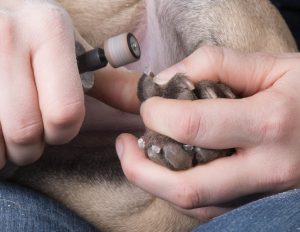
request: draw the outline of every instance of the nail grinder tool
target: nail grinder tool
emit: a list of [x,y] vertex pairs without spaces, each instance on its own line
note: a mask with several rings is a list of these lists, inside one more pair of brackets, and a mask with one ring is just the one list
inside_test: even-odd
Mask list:
[[[139,44],[137,40],[133,34],[129,33],[124,33],[108,39],[104,43],[104,48],[96,48],[92,50],[83,53],[77,56],[77,62],[80,75],[81,73],[81,78],[84,89],[86,93],[89,89],[91,89],[94,83],[94,74],[90,72],[92,72],[99,69],[105,67],[109,63],[112,67],[117,68],[136,61],[140,59],[141,53]],[[76,48],[77,52],[79,50]]]

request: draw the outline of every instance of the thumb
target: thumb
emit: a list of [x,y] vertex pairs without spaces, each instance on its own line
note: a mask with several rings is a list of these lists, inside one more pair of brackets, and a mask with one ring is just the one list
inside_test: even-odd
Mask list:
[[[155,78],[155,82],[161,84],[166,82],[177,73],[183,73],[188,76],[194,82],[206,79],[221,82],[230,86],[243,96],[249,96],[254,94],[271,86],[274,82],[280,78],[282,74],[286,72],[297,64],[297,56],[281,56],[281,57],[270,54],[255,53],[251,54],[243,53],[235,50],[217,47],[202,46],[189,56],[177,64],[163,71]],[[281,58],[279,63],[279,58]]]

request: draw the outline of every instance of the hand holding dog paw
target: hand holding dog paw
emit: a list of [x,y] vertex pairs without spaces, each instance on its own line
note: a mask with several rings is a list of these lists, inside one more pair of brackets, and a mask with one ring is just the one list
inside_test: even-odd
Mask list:
[[229,99],[221,98],[204,100],[186,101],[154,97],[142,104],[141,115],[145,124],[149,129],[171,138],[181,143],[213,149],[221,149],[236,148],[236,153],[231,156],[218,159],[206,164],[200,165],[185,171],[175,172],[154,163],[146,158],[143,151],[137,147],[137,139],[129,135],[121,135],[117,141],[117,149],[124,172],[128,179],[143,189],[174,204],[178,207],[185,209],[194,209],[189,212],[198,217],[204,208],[207,215],[222,212],[224,208],[216,207],[244,196],[260,193],[270,194],[295,188],[300,186],[300,146],[299,142],[300,132],[300,97],[298,87],[300,83],[300,54],[271,55],[267,54],[244,54],[233,50],[210,47],[204,47],[199,49],[179,64],[158,75],[160,83],[177,73],[183,73],[190,77],[194,83],[206,79],[224,83],[236,90],[243,99]]
[[[234,149],[208,149],[188,144],[181,144],[181,143],[147,128],[145,133],[138,141],[140,148],[144,149],[147,156],[153,161],[174,170],[184,170],[200,163],[206,163],[218,158],[230,155],[234,152]],[[155,77],[151,72],[150,74],[144,73],[140,79],[138,86],[138,97],[142,103],[143,102],[152,97],[157,96],[169,99],[174,99],[191,101],[199,99],[231,98],[233,99],[237,97],[230,88],[223,84],[207,80],[202,80],[194,84],[184,75],[180,73],[177,74],[165,84],[161,85],[155,83]]]
[[0,168],[4,165],[7,159],[18,165],[25,165],[38,159],[42,153],[45,142],[51,144],[59,144],[67,142],[77,134],[81,126],[84,115],[84,99],[75,56],[75,39],[73,25],[67,13],[59,6],[50,1],[16,1],[1,1],[0,6],[0,32],[1,36],[0,45],[0,121],[1,128],[0,133]]

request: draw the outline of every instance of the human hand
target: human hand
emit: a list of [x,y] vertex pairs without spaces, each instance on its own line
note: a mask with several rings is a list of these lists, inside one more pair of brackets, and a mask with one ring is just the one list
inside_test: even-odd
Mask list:
[[[86,93],[92,97],[85,97],[86,115],[82,129],[84,131],[97,130],[98,132],[105,131],[104,133],[128,130],[133,131],[133,130],[140,131],[144,128],[140,117],[136,114],[139,114],[140,103],[137,97],[136,91],[137,89],[137,84],[141,75],[140,73],[126,69],[125,67],[117,68],[113,68],[109,65],[94,72],[95,76],[93,88]],[[80,34],[76,32],[77,41],[81,43],[87,51],[93,49],[80,35]]]
[[218,159],[207,164],[198,166],[188,170],[175,172],[167,169],[152,162],[145,157],[144,152],[138,148],[136,138],[128,134],[123,134],[117,139],[116,146],[123,170],[129,180],[143,189],[157,196],[170,202],[187,213],[199,218],[210,218],[227,210],[217,206],[244,196],[257,193],[275,193],[300,186],[300,145],[299,141],[300,131],[300,124],[298,119],[300,115],[300,95],[297,87],[300,83],[300,54],[269,55],[265,54],[245,54],[230,50],[213,47],[203,47],[178,64],[162,73],[156,78],[156,82],[163,82],[178,72],[186,74],[194,82],[204,79],[219,81],[230,86],[239,93],[242,99],[216,99],[189,101],[185,101],[157,98],[152,98],[143,103],[141,109],[141,115],[146,126],[150,129],[170,137],[184,144],[190,144],[201,147],[216,149],[236,148],[236,153],[232,156]]
[[[124,67],[120,68],[112,68],[109,64],[103,68],[99,69],[94,72],[95,77],[93,87],[86,93],[92,97],[85,96],[85,103],[86,113],[84,122],[81,131],[89,131],[91,130],[99,132],[103,131],[106,132],[112,132],[128,130],[132,131],[135,130],[141,130],[144,128],[140,118],[137,114],[139,114],[140,103],[136,95],[137,83],[142,74],[129,70]],[[78,42],[83,46],[86,51],[94,49],[75,29],[76,41]]]
[[52,1],[29,1],[13,0],[13,1],[0,1],[0,32],[1,36],[0,45],[0,118],[1,125],[0,136],[0,168],[4,166],[7,159],[18,165],[25,165],[38,159],[42,153],[45,142],[51,144],[59,144],[67,142],[77,134],[81,126],[84,116],[84,98],[76,61],[74,31],[71,20],[66,12]]
[[142,74],[134,71],[129,70],[123,67],[115,69],[108,65],[106,68],[100,69],[95,72],[95,82],[93,87],[88,94],[97,99],[109,105],[126,112],[137,114],[139,114],[140,103],[137,97],[137,85],[140,78]]

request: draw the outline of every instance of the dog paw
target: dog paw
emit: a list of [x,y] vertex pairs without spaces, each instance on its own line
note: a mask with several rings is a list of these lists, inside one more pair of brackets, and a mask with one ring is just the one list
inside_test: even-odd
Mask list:
[[[209,162],[220,157],[228,156],[234,154],[234,149],[217,150],[215,149],[208,149],[186,144],[180,143],[168,137],[147,129],[143,137],[139,138],[139,147],[143,149],[150,160],[174,170],[182,170],[190,168],[197,164]],[[161,85],[156,84],[153,80],[154,76],[152,72],[148,74],[143,74],[138,85],[138,96],[141,102],[142,102],[151,97],[157,96],[174,99],[189,100],[219,98],[236,98],[236,96],[230,88],[224,84],[216,83],[212,81],[204,80],[199,82],[194,85],[187,77],[182,74],[176,74],[168,83]]]
[[144,150],[149,159],[159,164],[167,167],[173,170],[182,170],[187,169],[193,166],[194,154],[192,150],[186,149],[184,145],[175,141],[170,138],[150,130],[147,130],[143,137],[138,140],[138,144],[140,148]]
[[176,74],[168,83],[163,85],[159,85],[154,82],[154,74],[150,72],[149,74],[145,73],[142,76],[139,81],[137,95],[140,101],[142,102],[146,100],[151,97],[158,96],[165,98],[174,99],[189,100],[193,100],[198,99],[194,92],[195,88],[194,84],[189,80],[182,74]]

